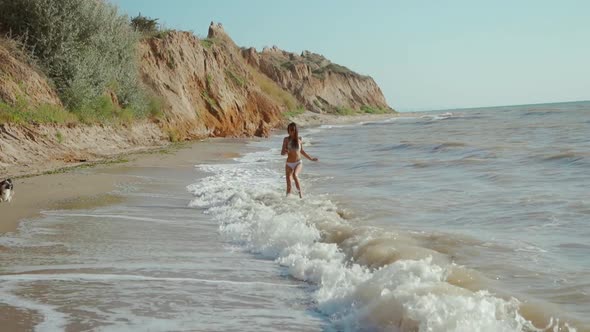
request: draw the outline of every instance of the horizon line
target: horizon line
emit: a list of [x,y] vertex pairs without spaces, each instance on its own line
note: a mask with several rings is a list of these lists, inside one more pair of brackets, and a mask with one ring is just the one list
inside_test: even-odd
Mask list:
[[415,112],[443,111],[457,110],[478,109],[492,108],[511,107],[519,107],[526,106],[543,105],[560,104],[573,103],[586,102],[590,102],[590,98],[589,100],[572,100],[568,101],[546,102],[535,103],[519,104],[509,104],[501,105],[481,106],[465,107],[435,108],[425,108],[421,110],[411,110],[405,111],[401,110],[397,112],[403,113],[406,112],[408,113]]

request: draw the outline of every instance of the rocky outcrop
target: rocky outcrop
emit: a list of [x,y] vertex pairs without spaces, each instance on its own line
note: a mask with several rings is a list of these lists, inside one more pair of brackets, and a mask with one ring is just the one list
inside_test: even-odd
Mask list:
[[24,103],[33,107],[45,104],[61,106],[61,102],[54,89],[48,84],[48,80],[40,71],[36,70],[35,66],[27,61],[26,57],[18,50],[12,41],[0,38],[0,101],[13,105],[17,103]]
[[254,66],[273,80],[283,88],[291,92],[306,109],[319,113],[328,112],[333,112],[341,108],[348,108],[358,110],[364,107],[393,110],[389,107],[379,87],[371,77],[358,74],[342,66],[333,63],[321,55],[305,51],[300,55],[284,51],[274,46],[270,48],[264,48],[261,53],[252,48],[242,49],[242,55],[250,65]]
[[280,124],[283,120],[281,113],[287,110],[285,106],[277,102],[270,96],[264,93],[258,85],[240,54],[239,49],[224,31],[221,25],[212,23],[209,29],[208,38],[201,40],[189,32],[171,32],[160,38],[152,38],[143,42],[140,49],[141,55],[141,74],[143,82],[157,95],[161,97],[164,101],[167,124],[176,130],[185,137],[220,136],[267,136],[270,130]]

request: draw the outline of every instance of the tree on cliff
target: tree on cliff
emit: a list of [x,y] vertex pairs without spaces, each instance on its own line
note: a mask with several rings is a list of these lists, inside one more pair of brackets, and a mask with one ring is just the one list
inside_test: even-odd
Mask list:
[[140,12],[137,16],[131,19],[131,26],[137,31],[146,34],[153,34],[158,32],[159,28],[159,24],[157,23],[158,19],[154,19],[144,16],[143,17]]

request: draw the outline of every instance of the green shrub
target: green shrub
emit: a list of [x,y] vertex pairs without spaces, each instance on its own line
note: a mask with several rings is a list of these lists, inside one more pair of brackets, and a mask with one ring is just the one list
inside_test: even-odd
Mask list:
[[7,123],[24,124],[29,123],[52,124],[65,124],[79,122],[76,116],[61,107],[48,104],[44,104],[34,107],[30,107],[28,103],[22,98],[18,98],[16,103],[12,105],[2,102],[0,102],[0,123]]
[[147,109],[147,113],[150,118],[154,120],[160,120],[164,119],[165,115],[163,111],[164,106],[164,102],[162,98],[163,97],[159,97],[151,96],[149,99]]
[[158,18],[154,19],[144,16],[143,17],[140,12],[137,16],[131,19],[131,26],[137,31],[149,35],[153,35],[159,32],[159,25],[157,22]]
[[380,114],[393,113],[392,111],[386,108],[384,108],[372,107],[367,105],[363,105],[362,107],[361,105],[361,111],[365,113],[374,114]]
[[204,38],[206,39],[201,39],[200,42],[203,47],[207,49],[210,49],[215,43],[215,39],[213,38]]
[[19,38],[30,52],[38,61],[46,74],[52,79],[63,102],[70,110],[86,108],[102,96],[109,86],[116,86],[114,92],[122,105],[136,111],[141,109],[146,105],[145,96],[140,87],[137,68],[136,49],[139,34],[132,29],[127,18],[118,14],[117,8],[103,1],[79,0],[12,0],[0,2],[0,24],[4,30]]
[[101,96],[96,98],[91,102],[80,108],[71,111],[77,116],[82,123],[89,124],[129,124],[135,119],[144,115],[144,111],[140,112],[129,107],[121,108],[118,105],[114,105],[108,96]]
[[63,142],[64,138],[62,133],[60,132],[62,131],[57,131],[56,136],[56,138],[58,142],[59,143],[61,144]]
[[233,83],[240,87],[244,87],[246,83],[245,78],[242,77],[238,75],[231,70],[227,69],[226,72],[226,74],[230,79]]
[[316,76],[316,77],[323,78],[327,72],[332,72],[347,75],[358,75],[349,69],[343,66],[337,64],[331,63],[323,67],[320,67],[316,69],[312,70],[312,74]]
[[207,74],[206,77],[206,81],[207,89],[210,90],[211,90],[212,86],[212,78],[211,74]]
[[298,106],[298,107],[294,109],[283,113],[283,116],[288,119],[299,115],[304,113],[306,111],[304,107],[302,106]]
[[357,113],[355,110],[348,107],[337,107],[336,109],[336,113],[340,115],[352,115]]

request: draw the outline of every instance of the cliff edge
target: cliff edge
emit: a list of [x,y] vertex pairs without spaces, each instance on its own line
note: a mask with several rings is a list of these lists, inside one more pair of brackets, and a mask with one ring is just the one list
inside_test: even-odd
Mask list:
[[347,108],[360,111],[363,107],[394,111],[388,105],[380,88],[371,77],[358,74],[343,66],[333,63],[321,55],[307,51],[303,51],[300,55],[282,50],[274,46],[270,48],[264,48],[260,53],[253,48],[243,49],[242,54],[248,63],[260,70],[283,88],[291,92],[306,109],[318,113],[333,113],[342,108]]
[[163,108],[166,119],[166,126],[184,138],[193,138],[211,136],[267,136],[272,128],[276,127],[284,121],[282,113],[288,111],[288,105],[262,89],[259,82],[240,55],[240,50],[225,32],[220,24],[211,23],[207,39],[200,39],[188,32],[176,31],[166,33],[163,37],[145,39],[140,46],[141,63],[140,68],[142,80],[149,89],[164,101]]

